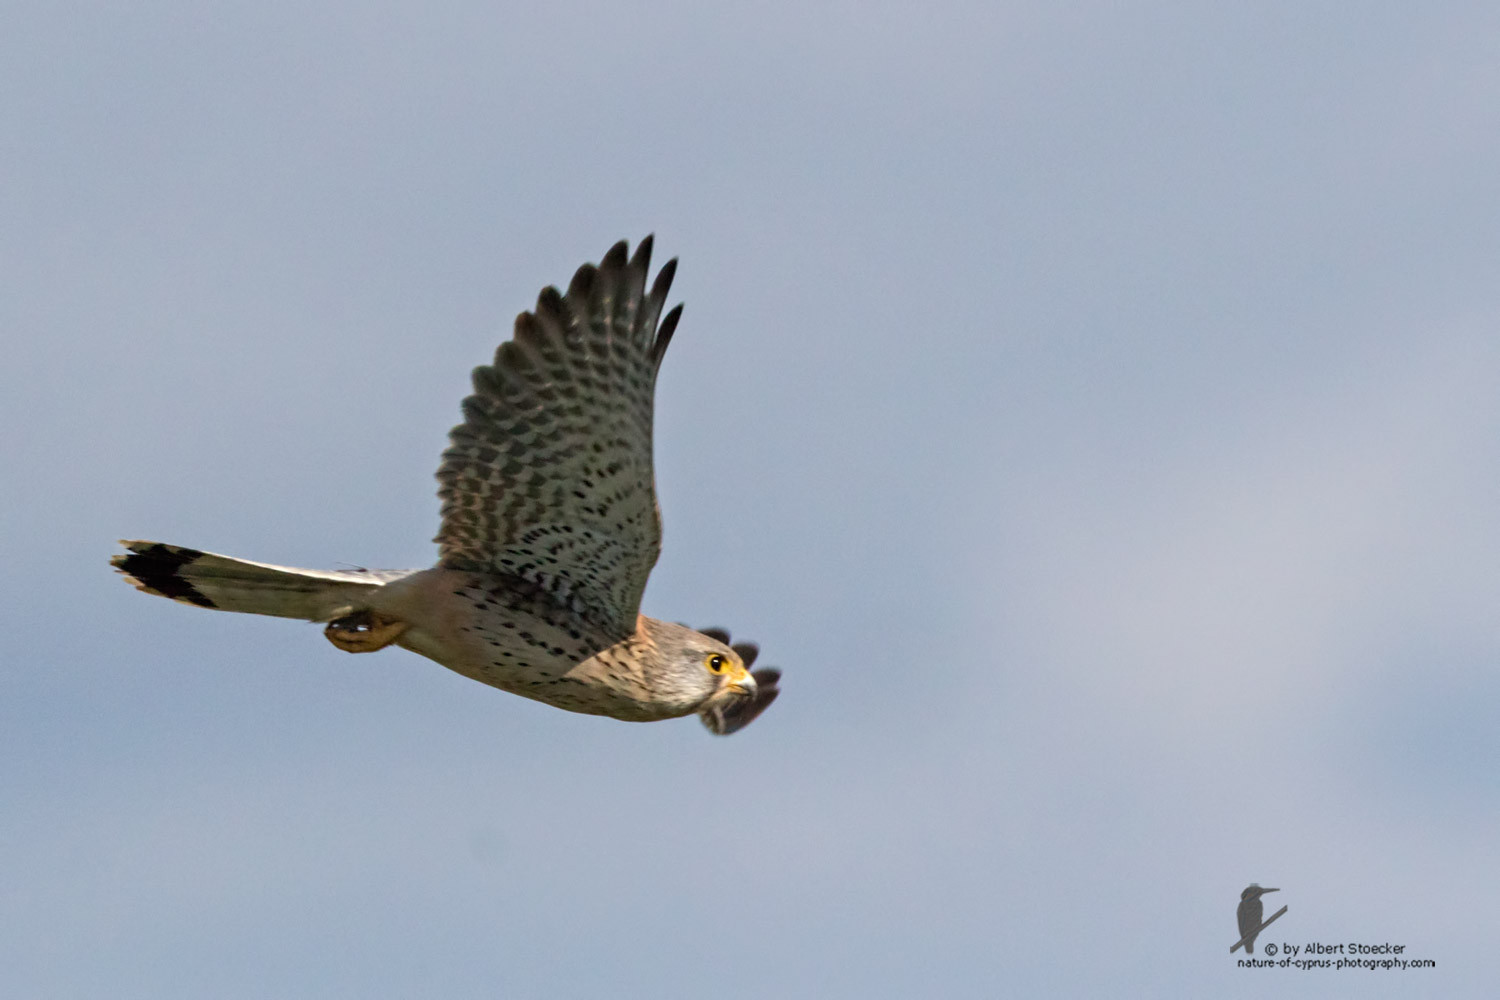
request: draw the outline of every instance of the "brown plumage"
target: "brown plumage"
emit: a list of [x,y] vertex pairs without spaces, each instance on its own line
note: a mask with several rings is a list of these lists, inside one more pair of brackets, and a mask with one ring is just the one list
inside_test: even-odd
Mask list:
[[398,572],[319,572],[255,563],[160,543],[132,542],[112,561],[139,589],[199,606],[328,622],[326,634],[338,648],[363,653],[397,643],[486,684],[570,710],[641,722],[697,713],[711,730],[726,735],[748,724],[776,699],[779,670],[749,670],[758,650],[752,643],[731,645],[726,631],[693,629],[639,615],[642,594],[661,547],[661,524],[654,487],[652,427],[656,375],[681,314],[680,304],[662,317],[676,262],[667,262],[647,291],[652,239],[647,236],[632,257],[624,240],[612,247],[599,264],[580,267],[565,294],[549,286],[516,322],[513,339],[500,345],[492,364],[474,369],[474,393],[462,402],[464,421],[453,429],[437,475],[442,504],[438,564],[430,570]]

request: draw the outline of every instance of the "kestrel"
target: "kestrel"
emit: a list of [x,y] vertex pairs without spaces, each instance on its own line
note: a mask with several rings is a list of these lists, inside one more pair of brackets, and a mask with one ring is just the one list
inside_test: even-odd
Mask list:
[[462,402],[464,421],[453,429],[437,475],[442,505],[438,564],[431,569],[404,571],[316,571],[263,564],[161,543],[129,540],[111,562],[138,590],[206,608],[326,622],[325,635],[337,648],[357,654],[400,645],[474,680],[566,710],[632,721],[654,721],[696,713],[712,732],[726,736],[748,725],[776,699],[780,670],[751,669],[758,649],[718,629],[697,630],[639,614],[642,592],[660,551],[661,527],[652,460],[653,397],[657,371],[681,315],[681,304],[661,316],[677,261],[666,263],[647,292],[652,237],[645,238],[631,257],[625,240],[577,271],[565,294],[549,286],[515,323],[513,340],[500,344],[493,363],[473,370],[474,393]]

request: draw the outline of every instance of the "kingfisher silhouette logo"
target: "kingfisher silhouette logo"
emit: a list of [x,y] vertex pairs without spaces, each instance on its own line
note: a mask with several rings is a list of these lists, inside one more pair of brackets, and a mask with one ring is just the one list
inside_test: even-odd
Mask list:
[[1247,954],[1254,954],[1256,937],[1268,926],[1287,912],[1288,907],[1284,905],[1268,919],[1263,920],[1264,906],[1261,898],[1264,894],[1281,891],[1276,888],[1263,888],[1253,883],[1243,890],[1236,914],[1240,938],[1231,948],[1231,954],[1243,946]]
[[1245,955],[1232,959],[1237,968],[1262,970],[1267,969],[1328,970],[1361,969],[1405,972],[1411,970],[1436,968],[1435,960],[1408,957],[1406,944],[1384,940],[1355,940],[1331,941],[1322,936],[1290,941],[1283,935],[1263,941],[1260,955],[1256,954],[1257,938],[1273,923],[1289,911],[1285,904],[1268,918],[1264,918],[1265,906],[1262,897],[1282,890],[1252,883],[1242,891],[1235,914],[1240,938],[1230,947],[1231,955],[1243,948]]

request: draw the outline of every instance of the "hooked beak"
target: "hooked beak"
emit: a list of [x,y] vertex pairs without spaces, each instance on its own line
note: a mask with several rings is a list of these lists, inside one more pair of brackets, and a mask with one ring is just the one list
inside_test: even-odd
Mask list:
[[727,690],[744,697],[755,698],[758,692],[758,686],[754,677],[741,666],[726,686]]

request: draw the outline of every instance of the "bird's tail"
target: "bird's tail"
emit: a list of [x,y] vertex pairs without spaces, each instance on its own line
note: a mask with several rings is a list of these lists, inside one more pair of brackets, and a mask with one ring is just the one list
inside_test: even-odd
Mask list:
[[129,553],[112,557],[111,562],[140,591],[202,607],[322,622],[364,605],[372,591],[408,573],[384,571],[326,571],[292,568],[252,562],[173,545],[144,541],[121,541]]

